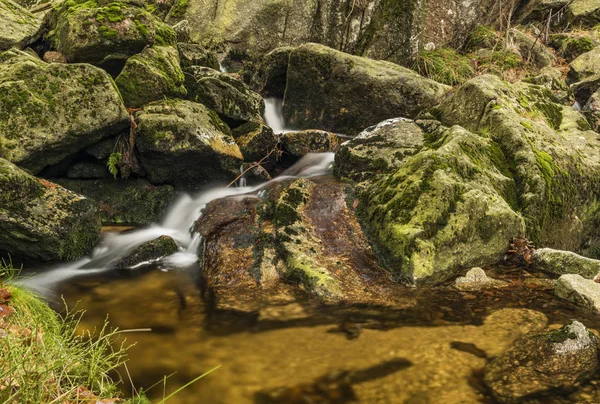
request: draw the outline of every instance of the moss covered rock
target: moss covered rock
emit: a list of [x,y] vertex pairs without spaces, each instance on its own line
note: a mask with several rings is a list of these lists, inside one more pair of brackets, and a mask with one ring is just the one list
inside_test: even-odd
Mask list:
[[578,33],[559,33],[550,35],[549,40],[549,45],[553,48],[565,59],[570,62],[582,54],[590,51],[596,46],[595,39],[590,35]]
[[596,47],[590,51],[584,53],[579,56],[570,63],[570,70],[568,74],[568,79],[572,82],[577,82],[594,75],[600,74],[600,47]]
[[[278,143],[278,139],[271,128],[261,123],[249,122],[236,128],[231,132],[244,157],[244,161],[249,162],[259,161],[268,155]],[[271,160],[274,161],[276,156],[274,154]]]
[[147,173],[148,179],[155,184],[169,183],[184,188],[195,188],[216,181],[230,181],[238,175],[243,158],[239,148],[230,134],[230,130],[219,118],[215,112],[211,111],[202,104],[181,100],[168,100],[147,105],[135,115],[138,126],[136,144],[141,164]]
[[544,333],[531,333],[519,338],[509,350],[491,361],[485,367],[484,382],[490,389],[493,395],[499,402],[506,403],[518,402],[530,396],[537,395],[545,395],[572,390],[592,377],[598,367],[598,355],[599,345],[598,338],[577,320],[557,330]]
[[187,68],[186,83],[189,99],[203,104],[213,110],[227,123],[233,127],[249,122],[261,123],[264,110],[264,101],[260,95],[250,90],[247,85],[227,74],[209,68],[197,66]]
[[65,188],[94,200],[98,203],[100,213],[103,225],[122,225],[141,226],[158,222],[162,219],[170,203],[174,201],[177,195],[174,189],[170,185],[155,186],[142,179],[116,180],[112,178],[100,180],[76,180],[60,178],[54,180]]
[[281,142],[284,150],[292,156],[301,157],[309,153],[314,153],[333,152],[337,151],[341,144],[340,137],[333,133],[319,130],[304,130],[306,131],[292,132],[288,132],[281,135]]
[[456,274],[461,268],[484,265],[501,259],[507,248],[509,238],[523,231],[523,218],[513,209],[516,201],[515,188],[501,149],[494,141],[481,137],[458,126],[448,128],[439,128],[430,135],[430,146],[403,162],[398,170],[376,182],[362,193],[359,211],[388,266],[398,279],[414,284],[435,283],[443,281]]
[[172,237],[164,235],[142,244],[131,251],[124,257],[119,260],[115,265],[115,269],[123,271],[134,269],[141,266],[146,265],[159,260],[164,257],[174,254],[178,251],[178,246]]
[[399,286],[393,282],[389,273],[379,267],[352,211],[345,202],[348,196],[342,184],[334,182],[313,182],[302,178],[291,182],[273,184],[265,191],[266,201],[253,196],[218,199],[208,204],[194,228],[205,240],[203,252],[203,273],[214,304],[219,308],[234,308],[239,311],[247,311],[249,307],[256,309],[264,302],[280,300],[282,294],[290,296],[306,293],[324,303],[375,304],[392,304],[397,302]]
[[287,84],[284,101],[283,112],[289,126],[301,128],[318,128],[339,133],[355,134],[386,119],[398,117],[414,117],[423,109],[437,104],[445,94],[449,87],[422,77],[413,71],[388,62],[372,60],[354,56],[317,44],[307,44],[294,49],[290,54],[287,72]]
[[0,51],[8,49],[12,47],[23,48],[32,43],[40,37],[42,28],[42,21],[24,8],[11,0],[0,0],[0,25],[2,29],[0,32]]
[[202,46],[202,45],[190,43],[183,43],[179,42],[177,46],[182,67],[184,70],[192,66],[201,66],[210,68],[215,70],[219,70],[219,63],[216,55]]
[[523,83],[509,85],[492,76],[481,76],[468,82],[450,98],[441,104],[438,114],[445,124],[460,124],[497,142],[505,157],[510,177],[514,180],[517,196],[515,208],[522,213],[527,225],[527,236],[539,246],[578,251],[585,242],[597,232],[594,225],[599,187],[598,175],[600,167],[598,152],[600,145],[597,134],[590,130],[585,118],[571,107],[559,105],[549,89]]
[[412,121],[400,118],[383,121],[377,125],[366,129],[354,138],[344,143],[335,155],[334,174],[342,178],[349,178],[358,182],[366,180],[374,180],[379,174],[388,174],[396,170],[404,160],[415,154],[424,146],[424,131]]
[[15,50],[0,53],[0,154],[7,159],[36,173],[46,166],[57,163],[68,155],[96,142],[105,137],[117,134],[129,125],[129,118],[118,91],[110,77],[104,71],[86,64],[67,65],[63,64],[48,64],[27,53]]
[[283,99],[285,92],[287,77],[287,71],[290,55],[294,49],[293,47],[282,47],[273,50],[263,57],[260,64],[253,76],[250,85],[253,90],[258,92],[266,97],[274,97]]
[[173,29],[160,21],[145,8],[143,3],[133,0],[108,2],[101,0],[71,0],[56,4],[49,17],[50,30],[46,37],[53,47],[65,55],[70,62],[85,62],[101,66],[110,70],[114,68],[117,72],[128,57],[140,52],[148,45],[175,45],[177,40]]
[[43,261],[74,260],[89,252],[95,244],[100,232],[101,224],[97,204],[93,201],[69,191],[51,182],[35,178],[8,161],[0,158],[0,230],[0,255],[7,259],[6,254],[10,254],[14,262],[24,259]]
[[131,107],[139,107],[152,101],[160,100],[166,97],[185,97],[187,92],[184,86],[184,75],[180,66],[178,53],[175,48],[167,46],[155,46],[150,48],[146,48],[143,52],[128,59],[124,68],[115,81],[120,91],[126,106]]

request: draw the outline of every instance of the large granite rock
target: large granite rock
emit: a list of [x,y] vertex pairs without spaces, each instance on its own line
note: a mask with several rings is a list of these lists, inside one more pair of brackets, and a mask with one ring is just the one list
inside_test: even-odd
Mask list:
[[114,179],[112,177],[108,179],[92,180],[53,179],[65,188],[94,200],[98,202],[99,210],[103,225],[121,225],[142,226],[158,222],[162,219],[168,207],[176,199],[176,193],[172,186],[166,185],[156,186],[143,179],[132,179],[126,180]]
[[136,144],[141,164],[147,174],[148,179],[155,184],[169,183],[182,188],[196,188],[214,181],[230,181],[238,175],[243,158],[239,148],[230,134],[230,130],[219,118],[216,113],[201,104],[182,100],[168,100],[147,105],[135,115],[138,126]]
[[127,107],[139,107],[150,102],[172,97],[177,98],[184,98],[187,94],[184,84],[184,75],[180,65],[178,52],[175,48],[167,46],[156,46],[145,49],[139,54],[128,59],[122,71],[115,81],[123,97],[124,102]]
[[15,49],[0,53],[0,155],[9,160],[36,173],[42,170],[45,166],[57,163],[67,156],[108,136],[118,134],[129,125],[129,117],[116,87],[108,74],[100,69],[84,64],[48,64],[29,54]]
[[400,117],[414,118],[422,110],[438,104],[450,87],[422,77],[413,71],[391,63],[353,56],[318,44],[305,44],[294,49],[290,54],[288,67],[283,111],[287,124],[293,127],[309,129],[317,128],[338,133],[355,134],[386,119]]
[[536,268],[540,270],[558,275],[571,274],[576,274],[588,279],[591,279],[600,273],[600,260],[597,260],[581,256],[569,251],[556,250],[548,248],[534,250],[533,257],[533,262]]
[[558,280],[554,288],[554,293],[559,297],[569,301],[589,311],[600,312],[600,284],[599,284],[592,280],[583,278],[581,275],[575,274],[568,274],[566,275],[562,275]]
[[11,0],[0,0],[0,25],[2,28],[0,31],[0,51],[6,50],[13,47],[23,48],[32,43],[40,37],[42,29],[42,21],[24,8]]
[[69,191],[51,182],[35,178],[8,161],[0,157],[0,230],[0,255],[6,258],[9,253],[15,263],[23,259],[42,261],[74,260],[89,252],[95,244],[100,233],[101,224],[97,204],[93,201]]
[[598,338],[576,320],[560,329],[544,333],[534,333],[528,334],[518,339],[508,351],[488,363],[485,368],[484,381],[499,402],[508,403],[518,402],[530,396],[537,395],[550,394],[560,391],[569,391],[574,389],[582,383],[590,379],[598,368]]

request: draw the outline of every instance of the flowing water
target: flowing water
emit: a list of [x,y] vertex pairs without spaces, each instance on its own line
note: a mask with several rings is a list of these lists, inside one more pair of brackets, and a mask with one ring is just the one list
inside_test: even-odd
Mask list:
[[[213,313],[205,304],[198,286],[199,269],[197,254],[202,240],[189,231],[206,204],[217,198],[246,195],[260,197],[266,184],[250,187],[242,185],[234,188],[217,188],[194,195],[182,195],[169,210],[162,222],[140,229],[105,232],[100,243],[89,257],[53,268],[46,268],[42,274],[22,279],[21,284],[47,295],[58,310],[63,296],[69,306],[86,310],[80,327],[91,329],[100,328],[108,313],[111,324],[124,330],[151,329],[127,334],[128,342],[137,344],[130,349],[127,369],[135,386],[145,388],[161,382],[147,393],[151,399],[159,399],[215,366],[221,366],[218,370],[177,394],[169,403],[332,403],[353,402],[376,403],[464,403],[491,402],[481,383],[482,369],[488,359],[501,353],[522,333],[559,326],[575,318],[594,330],[600,329],[599,319],[553,297],[548,279],[509,267],[486,268],[492,276],[510,281],[510,287],[479,292],[460,292],[445,285],[430,289],[404,288],[400,303],[392,307],[322,306],[307,298],[282,302],[245,313]],[[126,275],[110,270],[111,265],[136,246],[162,235],[169,235],[177,242],[180,252],[152,264],[143,271],[133,271]],[[321,178],[331,182],[332,153],[308,155],[273,181],[301,177]],[[548,398],[541,402],[600,402],[597,378],[569,396]],[[267,100],[266,119],[276,132],[286,131],[277,100]],[[161,380],[169,374],[165,391]],[[127,380],[125,369],[120,370],[121,377]]]

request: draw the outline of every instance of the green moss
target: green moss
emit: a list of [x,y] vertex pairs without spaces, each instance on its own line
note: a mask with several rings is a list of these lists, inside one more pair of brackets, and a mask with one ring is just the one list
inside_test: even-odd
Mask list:
[[465,50],[468,52],[474,51],[480,49],[491,49],[497,47],[502,40],[500,36],[492,27],[488,26],[477,26],[468,36],[465,47]]
[[172,28],[165,24],[161,22],[156,22],[155,27],[155,43],[158,45],[164,45],[162,46],[171,45],[176,45],[177,41],[177,36],[175,32]]
[[595,46],[591,38],[584,36],[578,36],[563,34],[555,34],[550,36],[548,44],[559,52],[559,54],[569,61],[573,60],[582,54],[591,51]]
[[458,54],[454,49],[444,47],[429,51],[423,51],[418,53],[414,60],[413,68],[423,76],[428,77],[441,83],[453,86],[461,84],[475,75],[475,71],[471,61],[468,57]]
[[184,17],[187,9],[188,7],[188,0],[176,0],[169,13],[169,17],[173,18],[174,19],[180,19]]

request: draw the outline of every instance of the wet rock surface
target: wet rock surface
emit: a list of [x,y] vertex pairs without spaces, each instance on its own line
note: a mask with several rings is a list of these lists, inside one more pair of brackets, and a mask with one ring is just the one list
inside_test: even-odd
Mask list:
[[582,276],[575,274],[570,274],[568,275],[562,275],[558,280],[554,288],[554,292],[558,296],[588,310],[600,312],[600,285],[592,280],[583,278]]
[[454,287],[458,289],[463,291],[472,290],[477,290],[489,288],[500,287],[507,286],[507,283],[503,281],[490,278],[485,272],[482,268],[476,267],[471,269],[466,273],[464,277],[460,277],[455,280]]
[[115,269],[121,271],[134,270],[139,267],[150,265],[154,262],[159,260],[178,251],[177,245],[172,237],[163,235],[155,239],[142,244],[131,251],[124,257],[119,260],[115,265]]
[[0,249],[2,258],[6,258],[6,254],[10,254],[15,263],[22,259],[42,261],[74,260],[89,252],[95,244],[100,233],[100,217],[97,204],[92,200],[67,190],[54,183],[34,177],[6,160],[0,158],[0,187],[2,191],[0,197]]
[[318,130],[306,130],[299,132],[290,132],[282,134],[280,138],[284,151],[293,156],[301,157],[309,153],[315,153],[334,152],[338,150],[341,143],[340,137],[332,133]]
[[588,330],[578,320],[557,330],[539,334],[528,334],[517,340],[512,347],[486,365],[484,381],[492,391],[495,398],[501,402],[512,403],[537,394],[549,394],[557,390],[572,390],[592,376],[598,367],[598,338]]
[[534,251],[532,258],[536,269],[558,275],[571,274],[581,275],[583,278],[590,279],[594,278],[600,271],[600,261],[593,259],[581,256],[572,252],[568,251],[555,250],[547,248],[542,248]]

